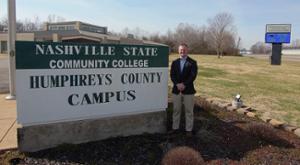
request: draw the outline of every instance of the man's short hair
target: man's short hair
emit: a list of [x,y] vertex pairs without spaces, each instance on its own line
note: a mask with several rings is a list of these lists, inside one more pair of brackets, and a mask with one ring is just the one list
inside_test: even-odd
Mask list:
[[185,43],[180,43],[179,46],[184,46],[188,48],[188,45]]

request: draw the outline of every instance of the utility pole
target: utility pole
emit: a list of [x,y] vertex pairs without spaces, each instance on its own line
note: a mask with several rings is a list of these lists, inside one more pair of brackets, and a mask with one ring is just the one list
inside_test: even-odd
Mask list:
[[16,31],[16,7],[15,0],[8,0],[8,46],[9,64],[9,86],[10,94],[7,96],[6,97],[7,100],[15,100],[16,98],[16,91],[15,87],[16,85],[15,80],[16,76],[15,59],[15,49]]

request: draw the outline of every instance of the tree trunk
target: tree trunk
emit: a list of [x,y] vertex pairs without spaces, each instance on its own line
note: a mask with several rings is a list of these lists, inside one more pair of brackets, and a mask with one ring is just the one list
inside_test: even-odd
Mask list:
[[223,57],[223,49],[221,49],[220,52],[220,56]]

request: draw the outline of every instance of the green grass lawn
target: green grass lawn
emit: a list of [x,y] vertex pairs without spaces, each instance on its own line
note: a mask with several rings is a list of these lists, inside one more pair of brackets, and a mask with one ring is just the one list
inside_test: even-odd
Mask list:
[[[198,76],[195,84],[196,84],[197,93],[202,96],[231,102],[237,93],[241,94],[245,105],[251,106],[257,110],[257,114],[265,118],[271,117],[288,123],[296,126],[300,126],[300,62],[282,61],[282,65],[278,66],[272,66],[268,60],[264,60],[247,57],[234,57],[232,56],[219,59],[215,56],[201,55],[191,55],[198,63]],[[175,54],[176,55],[169,55],[170,63],[179,56]],[[172,85],[170,80],[168,85]]]

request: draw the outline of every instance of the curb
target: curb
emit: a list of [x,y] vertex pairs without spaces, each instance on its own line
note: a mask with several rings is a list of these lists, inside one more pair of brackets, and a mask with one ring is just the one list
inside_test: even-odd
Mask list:
[[17,151],[19,149],[16,147],[12,147],[10,148],[1,149],[0,151],[0,154],[2,154],[8,151]]
[[214,100],[210,98],[206,98],[199,95],[195,95],[196,101],[195,99],[195,104],[206,109],[212,109],[220,111],[227,111],[236,112],[236,113],[245,115],[252,118],[258,118],[263,121],[270,124],[271,125],[275,128],[277,128],[293,133],[297,136],[300,137],[300,128],[295,126],[292,126],[288,124],[278,120],[269,118],[270,119],[265,119],[261,118],[254,113],[255,109],[251,109],[253,108],[246,106],[241,107],[243,108],[236,108],[231,106],[231,104],[224,101],[220,101]]

